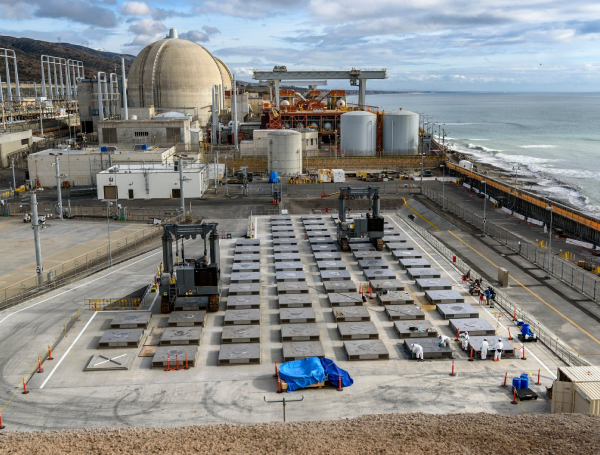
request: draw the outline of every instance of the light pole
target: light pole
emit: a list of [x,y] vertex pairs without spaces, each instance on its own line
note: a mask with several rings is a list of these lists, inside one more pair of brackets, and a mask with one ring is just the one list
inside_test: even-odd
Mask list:
[[487,202],[486,204],[487,189],[487,185],[485,180],[484,179],[481,183],[485,184],[484,185],[484,193],[483,197],[484,211],[483,215],[482,232],[482,237],[486,237],[486,221],[487,223],[486,216],[486,208]]
[[516,188],[517,182],[517,178],[518,170],[520,170],[520,167],[516,166],[512,168],[515,172],[515,182],[514,184]]
[[112,260],[111,244],[110,237],[110,221],[109,223],[110,217],[109,218],[110,207],[114,204],[110,201],[107,201],[107,219],[108,239],[108,246],[109,258],[110,268],[113,265]]
[[546,278],[550,278],[551,268],[552,246],[552,230],[553,214],[552,205],[551,207],[550,205],[545,208],[550,212],[550,219],[549,238],[549,242],[548,263],[548,268],[546,276]]
[[36,260],[36,271],[37,275],[38,285],[42,285],[44,280],[43,273],[42,254],[41,250],[41,246],[39,234],[39,219],[37,207],[37,197],[35,191],[31,194],[32,221],[32,225],[34,232],[34,241]]
[[424,163],[423,162],[425,153],[422,149],[421,156],[421,162],[420,183],[420,191],[422,195],[423,193],[423,167]]
[[11,162],[13,181],[13,199],[16,195],[16,184],[15,173],[15,169],[14,158],[11,158]]
[[445,167],[446,169],[445,163],[439,166],[442,168],[442,209],[445,210]]
[[59,164],[58,155],[55,155],[55,163],[51,165],[55,167],[56,175],[55,174],[57,185],[58,210],[58,218],[63,220],[62,200],[61,179],[68,177],[64,174],[60,174],[59,168]]

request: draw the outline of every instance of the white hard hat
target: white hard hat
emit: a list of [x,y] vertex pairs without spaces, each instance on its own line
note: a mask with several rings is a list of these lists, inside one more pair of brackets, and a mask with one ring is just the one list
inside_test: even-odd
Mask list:
[[465,335],[468,335],[468,331],[465,331]]
[[410,347],[414,347],[414,343],[410,345],[412,346]]
[[499,339],[497,340],[500,342],[503,340]]

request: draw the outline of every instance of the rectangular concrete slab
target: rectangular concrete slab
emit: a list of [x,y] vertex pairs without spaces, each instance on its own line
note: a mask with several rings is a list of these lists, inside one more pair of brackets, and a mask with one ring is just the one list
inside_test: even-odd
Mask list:
[[338,331],[342,340],[365,339],[379,339],[379,334],[376,327],[373,322],[369,321],[364,322],[338,322]]
[[260,283],[251,283],[247,284],[237,283],[235,284],[231,284],[229,288],[229,295],[260,295]]
[[325,230],[318,230],[312,229],[314,230],[307,230],[306,235],[307,239],[314,238],[323,237],[327,238],[331,238],[331,235],[329,231]]
[[245,245],[251,245],[256,246],[260,245],[260,239],[252,238],[254,239],[237,239],[236,242],[236,246]]
[[260,262],[260,254],[235,253],[237,254],[234,254],[234,263],[256,262]]
[[332,270],[346,270],[346,264],[344,261],[340,260],[334,261],[336,260],[332,261],[317,261],[317,266],[321,271]]
[[349,238],[348,241],[349,244],[371,244],[372,246],[371,240],[368,238],[359,237],[357,238]]
[[403,269],[416,268],[430,268],[431,264],[426,260],[422,258],[401,258],[398,262]]
[[231,274],[230,281],[232,283],[260,283],[260,272],[235,272]]
[[498,340],[501,339],[503,346],[502,353],[502,357],[510,356],[515,355],[515,350],[513,346],[509,340],[503,337],[499,336],[470,336],[467,351],[470,351],[471,346],[477,355],[473,358],[480,358],[481,347],[484,339],[487,339],[488,343],[488,349],[487,358],[493,358],[498,345]]
[[299,249],[298,245],[274,245],[273,248],[275,254],[280,253],[298,253]]
[[325,252],[315,252],[314,254],[315,258],[317,261],[326,260],[341,260],[341,255],[339,252],[335,251],[329,251]]
[[351,280],[351,273],[346,270],[320,270],[320,274],[322,281],[342,281]]
[[241,263],[234,263],[232,266],[232,272],[259,272],[261,267],[259,262],[243,262]]
[[292,262],[301,261],[301,257],[300,253],[275,253],[274,256],[274,260],[276,263],[279,262]]
[[152,317],[152,313],[149,311],[137,311],[135,312],[129,312],[119,313],[112,319],[111,324],[111,328],[140,328],[144,329],[148,328],[148,326]]
[[359,265],[363,270],[372,269],[380,269],[380,270],[389,268],[389,263],[386,261],[382,259],[365,259],[357,261]]
[[399,335],[400,338],[431,338],[439,336],[437,330],[431,322],[427,321],[417,321],[413,320],[409,321],[399,320],[394,321],[394,327]]
[[382,259],[384,255],[380,252],[372,250],[358,250],[356,251],[352,251],[355,260],[378,259]]
[[174,311],[200,311],[206,309],[208,305],[208,296],[196,296],[194,297],[177,297],[174,304]]
[[284,362],[303,359],[309,357],[317,357],[321,358],[325,357],[323,347],[320,341],[293,341],[291,342],[283,342],[283,358]]
[[274,232],[272,233],[273,241],[278,240],[287,239],[291,239],[295,240],[296,235],[294,231],[277,231],[279,232]]
[[429,267],[431,268],[411,268],[407,269],[407,274],[411,279],[430,278],[440,278],[441,276],[440,272],[437,269]]
[[400,280],[396,279],[378,279],[376,280],[371,280],[370,283],[371,286],[375,291],[380,292],[384,290],[391,291],[400,291],[404,290],[404,284]]
[[270,217],[270,221],[276,221],[287,220],[291,221],[291,216],[289,215],[273,215]]
[[385,311],[388,316],[392,321],[397,320],[425,320],[425,315],[421,308],[416,305],[385,305]]
[[235,343],[233,344],[222,344],[220,348],[218,359],[218,365],[252,364],[260,364],[260,343]]
[[355,284],[351,281],[324,281],[323,284],[327,293],[337,293],[341,292],[346,293],[356,292],[357,288]]
[[311,244],[311,248],[313,252],[314,253],[318,252],[331,251],[337,251],[337,246],[333,243],[323,243],[319,244]]
[[405,244],[407,241],[407,239],[398,233],[393,234],[384,232],[384,236],[382,239],[384,243],[388,249],[394,249],[387,246],[390,244]]
[[272,226],[272,232],[290,231],[294,231],[294,227],[291,225],[284,225],[282,226]]
[[152,368],[158,367],[163,368],[167,366],[167,360],[170,367],[174,367],[177,363],[181,369],[181,367],[185,367],[186,359],[187,354],[187,358],[188,366],[192,367],[196,366],[198,346],[194,345],[183,346],[158,346],[152,360]]
[[422,258],[422,254],[420,251],[414,250],[400,249],[396,249],[398,250],[392,250],[392,255],[395,259],[412,258]]
[[439,346],[439,340],[436,338],[423,338],[417,341],[415,340],[406,339],[404,342],[404,346],[411,358],[415,359],[415,353],[411,354],[411,344],[416,343],[420,344],[423,348],[423,355],[424,359],[429,359],[452,358],[454,350],[450,347],[444,346]]
[[124,353],[115,353],[115,354],[104,352],[94,354],[83,371],[110,371],[129,370],[136,356],[136,353],[131,351]]
[[376,280],[382,280],[395,279],[397,278],[396,274],[393,270],[387,269],[367,269],[362,272],[366,275],[367,279],[371,281]]
[[388,290],[388,291],[377,294],[377,299],[380,304],[385,305],[409,305],[414,303],[414,298],[406,291],[392,291]]
[[275,268],[277,272],[282,271],[302,271],[303,269],[303,263],[299,261],[289,262],[291,261],[283,261],[279,262],[275,262]]
[[334,244],[334,242],[333,238],[329,237],[325,237],[321,236],[323,237],[309,237],[308,240],[309,241],[311,245],[322,244]]
[[305,222],[304,227],[306,231],[306,232],[319,231],[324,231],[329,232],[326,227],[325,224],[317,222],[313,222],[315,223],[306,224]]
[[229,295],[227,298],[226,309],[256,309],[260,308],[260,295]]
[[391,242],[387,244],[386,243],[386,248],[391,251],[402,250],[411,251],[415,249],[413,245],[407,242]]
[[283,324],[308,323],[312,323],[316,322],[315,311],[311,307],[306,308],[286,308],[280,309],[279,316],[280,314],[280,323]]
[[274,226],[285,226],[292,225],[292,221],[290,220],[274,220],[276,221],[271,221],[271,225]]
[[303,221],[308,220],[318,220],[322,221],[323,220],[323,216],[320,214],[306,214],[301,216],[301,220]]
[[281,328],[282,342],[295,341],[316,341],[320,339],[318,327],[316,323],[305,323],[301,324],[290,324],[282,325]]
[[167,326],[172,327],[190,327],[197,326],[202,327],[205,325],[206,317],[206,311],[184,311],[182,312],[172,312],[169,317]]
[[106,330],[100,339],[98,345],[99,348],[109,348],[132,347],[138,347],[144,334],[144,329],[133,328],[135,329],[112,329]]
[[199,327],[166,327],[160,341],[160,346],[171,345],[199,345],[202,338],[203,329]]
[[415,281],[418,287],[421,291],[432,290],[451,290],[452,286],[446,279],[442,278],[422,278]]
[[277,282],[277,290],[278,294],[293,294],[308,293],[308,287],[307,283],[303,281],[304,282]]
[[276,271],[276,280],[279,284],[279,282],[296,282],[305,281],[306,277],[305,272],[301,271]]
[[491,325],[486,319],[480,318],[467,318],[465,319],[449,319],[449,326],[453,333],[456,333],[458,329],[461,332],[468,332],[469,336],[475,336],[496,335],[496,328]]
[[425,291],[425,295],[428,301],[433,304],[459,303],[464,303],[464,297],[458,291],[452,290],[429,290]]
[[448,304],[437,304],[437,311],[441,314],[444,319],[453,319],[474,318],[478,318],[479,314],[476,308],[466,303],[452,303]]
[[298,241],[294,238],[274,238],[273,241],[273,245],[297,245]]
[[234,250],[234,254],[260,254],[260,246],[248,245],[242,245],[240,246],[236,246]]
[[308,294],[283,294],[278,296],[279,308],[293,308],[312,307],[312,297]]
[[364,360],[374,360],[389,359],[389,353],[382,340],[357,340],[355,341],[344,341],[344,347],[349,361]]
[[333,314],[336,322],[349,322],[366,321],[370,321],[370,312],[366,307],[362,306],[354,306],[350,307],[333,307]]
[[224,318],[224,325],[251,325],[260,324],[260,309],[245,309],[239,310],[226,310]]
[[341,306],[363,306],[363,302],[361,294],[357,293],[329,293],[328,296],[329,301],[332,307]]
[[221,344],[244,343],[260,343],[260,325],[241,325],[239,326],[224,326],[221,337]]
[[350,249],[352,252],[357,251],[376,251],[376,249],[374,245],[370,243],[350,243],[349,245]]

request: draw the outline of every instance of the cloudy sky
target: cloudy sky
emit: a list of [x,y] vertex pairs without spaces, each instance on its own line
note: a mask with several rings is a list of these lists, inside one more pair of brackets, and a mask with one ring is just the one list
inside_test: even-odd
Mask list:
[[598,91],[600,86],[600,2],[596,0],[326,0],[196,0],[183,1],[55,0],[0,0],[0,34],[46,40],[67,42],[136,55],[145,45],[164,36],[170,27],[177,28],[180,36],[200,43],[226,62],[240,79],[250,79],[252,68],[269,69],[274,65],[285,65],[290,69],[384,68],[388,70],[388,80],[369,82],[369,88],[391,90],[562,91]]

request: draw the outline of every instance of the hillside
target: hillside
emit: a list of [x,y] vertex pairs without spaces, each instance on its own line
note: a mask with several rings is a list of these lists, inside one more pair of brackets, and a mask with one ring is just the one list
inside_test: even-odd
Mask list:
[[40,61],[41,55],[47,55],[82,61],[84,65],[86,77],[91,77],[99,71],[115,72],[115,64],[119,75],[120,71],[121,57],[125,58],[127,71],[135,57],[130,55],[99,51],[83,46],[64,43],[54,43],[26,38],[18,38],[0,35],[0,48],[6,48],[14,50],[17,56],[19,78],[20,82],[41,81],[41,65]]

